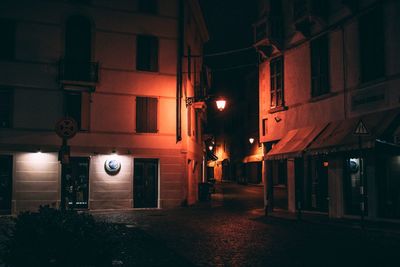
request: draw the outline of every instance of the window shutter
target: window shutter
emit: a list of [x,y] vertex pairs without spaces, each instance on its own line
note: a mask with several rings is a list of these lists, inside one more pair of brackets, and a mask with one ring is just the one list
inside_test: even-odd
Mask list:
[[157,132],[157,107],[158,99],[156,98],[148,98],[148,108],[147,113],[148,111],[148,132],[155,133]]
[[137,97],[136,100],[136,132],[141,133],[156,133],[158,129],[157,128],[157,105],[158,101],[157,98]]
[[145,118],[146,110],[146,99],[142,97],[137,97],[136,100],[136,132],[146,132]]

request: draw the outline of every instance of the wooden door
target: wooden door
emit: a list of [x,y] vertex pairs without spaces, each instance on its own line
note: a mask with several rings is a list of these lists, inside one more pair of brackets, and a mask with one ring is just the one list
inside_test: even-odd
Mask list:
[[156,208],[158,205],[158,159],[135,159],[134,164],[134,208]]

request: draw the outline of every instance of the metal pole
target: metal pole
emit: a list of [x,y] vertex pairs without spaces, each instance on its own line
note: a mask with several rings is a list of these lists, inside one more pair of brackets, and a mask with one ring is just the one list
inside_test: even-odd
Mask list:
[[360,134],[358,139],[359,143],[359,153],[360,173],[360,195],[361,199],[360,204],[361,222],[361,226],[363,230],[364,228],[364,215],[365,209],[364,184],[364,166],[363,162],[362,143],[362,138]]
[[65,211],[66,206],[65,203],[65,181],[64,177],[65,165],[64,154],[67,147],[67,140],[68,139],[64,138],[62,140],[62,145],[60,149],[60,153],[61,169],[61,194],[60,207],[61,211]]

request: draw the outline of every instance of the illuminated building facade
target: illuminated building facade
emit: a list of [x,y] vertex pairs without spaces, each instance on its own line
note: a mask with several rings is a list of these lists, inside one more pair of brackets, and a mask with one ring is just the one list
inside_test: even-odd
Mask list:
[[267,209],[282,209],[291,212],[316,212],[335,218],[364,216],[369,219],[400,219],[400,151],[399,147],[400,77],[400,66],[396,60],[400,55],[399,21],[400,5],[399,1],[335,0],[325,1],[303,0],[260,0],[259,5],[259,20],[254,26],[254,44],[260,55],[259,78],[259,134],[264,147],[264,169]]
[[[0,71],[0,171],[1,187],[0,212],[13,214],[27,210],[36,210],[41,204],[56,207],[62,205],[89,210],[145,208],[163,208],[194,204],[197,200],[197,188],[203,174],[203,154],[202,128],[205,122],[205,106],[201,104],[186,105],[186,97],[201,97],[207,93],[208,80],[202,64],[202,47],[209,37],[197,0],[132,0],[110,1],[97,0],[15,1],[0,2]],[[59,160],[59,151],[63,140],[54,131],[56,123],[66,117],[71,117],[76,121],[78,130],[75,136],[68,140],[69,152],[69,163],[61,164]],[[68,148],[64,153],[68,157]]]

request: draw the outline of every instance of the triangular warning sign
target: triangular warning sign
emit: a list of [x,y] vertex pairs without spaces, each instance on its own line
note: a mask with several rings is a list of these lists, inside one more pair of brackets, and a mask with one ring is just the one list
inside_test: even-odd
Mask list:
[[367,128],[361,119],[360,119],[353,133],[355,135],[368,135],[370,134]]

